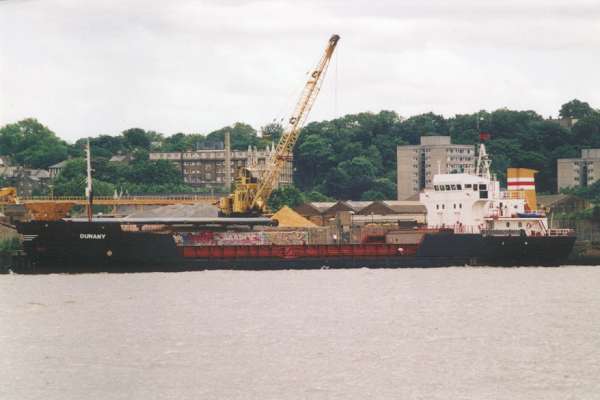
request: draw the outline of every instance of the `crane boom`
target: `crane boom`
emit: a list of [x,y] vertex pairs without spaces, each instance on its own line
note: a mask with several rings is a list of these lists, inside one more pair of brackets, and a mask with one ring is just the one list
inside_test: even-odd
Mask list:
[[266,169],[261,178],[256,194],[252,203],[251,208],[255,208],[264,209],[269,198],[280,176],[286,161],[290,159],[294,147],[297,141],[302,127],[305,122],[318,94],[335,48],[340,38],[339,35],[333,34],[329,40],[323,55],[314,70],[310,73],[309,78],[305,85],[299,100],[292,115],[288,121],[288,126],[284,131],[277,145],[274,153],[269,161],[269,165]]
[[243,169],[236,179],[236,185],[233,193],[227,197],[221,198],[219,202],[220,214],[225,216],[259,214],[265,212],[267,208],[267,202],[284,168],[286,161],[291,159],[293,148],[297,141],[302,127],[305,122],[318,94],[334,51],[339,40],[339,35],[335,34],[330,37],[326,48],[316,67],[310,73],[299,100],[277,145],[273,154],[269,159],[265,171],[259,179],[253,177],[249,170]]

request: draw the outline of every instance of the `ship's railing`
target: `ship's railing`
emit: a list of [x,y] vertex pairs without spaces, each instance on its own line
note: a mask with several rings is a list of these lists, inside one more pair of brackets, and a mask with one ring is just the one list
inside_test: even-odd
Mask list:
[[571,229],[548,229],[548,236],[573,236],[575,235],[575,231]]
[[508,229],[487,229],[481,231],[482,235],[487,236],[524,236],[524,231],[522,230]]
[[469,226],[463,225],[436,225],[434,226],[429,226],[428,229],[433,231],[448,230],[453,231],[456,233],[479,233],[480,231],[479,227],[470,225]]
[[[514,210],[508,209],[501,209],[495,208],[493,209],[489,209],[487,213],[485,214],[484,218],[488,218],[497,219],[500,217],[507,218],[519,218],[524,220],[526,219],[545,218],[546,216],[545,211],[531,211],[522,214],[529,214],[533,216],[527,217],[519,217],[518,213],[514,212]],[[533,215],[537,215],[534,217]]]
[[[215,196],[205,195],[133,195],[129,196],[121,196],[117,197],[111,196],[94,196],[94,200],[208,200],[215,199]],[[18,197],[19,202],[30,201],[70,201],[68,200],[78,201],[85,200],[85,196],[22,196]]]
[[[215,204],[219,199],[213,196],[201,195],[179,195],[157,196],[141,195],[143,196],[124,196],[120,197],[106,196],[95,196],[93,200],[95,205],[162,205],[185,204]],[[38,204],[62,204],[83,205],[87,204],[86,198],[81,196],[36,196],[34,197],[21,197],[17,199],[17,203],[32,206]]]

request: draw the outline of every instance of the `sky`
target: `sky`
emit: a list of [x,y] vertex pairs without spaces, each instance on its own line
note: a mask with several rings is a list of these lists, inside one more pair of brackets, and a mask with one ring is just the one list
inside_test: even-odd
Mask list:
[[576,97],[600,109],[600,3],[596,0],[512,0],[494,1],[472,0],[369,0],[194,1],[188,0],[0,0],[0,126],[30,117],[36,118],[70,143],[81,137],[115,134],[134,126],[163,133],[207,133],[239,121],[257,127],[290,116],[310,69],[317,63],[332,33],[342,36],[319,95],[308,121],[336,118],[349,113],[393,110],[403,117],[429,112],[450,115],[502,108],[536,111],[544,116],[557,116],[560,105]]

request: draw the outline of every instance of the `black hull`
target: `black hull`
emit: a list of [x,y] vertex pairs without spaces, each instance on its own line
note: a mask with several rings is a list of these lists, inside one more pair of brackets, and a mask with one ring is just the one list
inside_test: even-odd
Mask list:
[[562,265],[570,253],[575,241],[574,237],[558,237],[484,236],[475,234],[427,233],[412,255],[353,257],[253,258],[185,258],[170,234],[163,234],[140,232],[123,232],[118,224],[56,221],[58,222],[34,222],[18,224],[17,228],[25,237],[24,248],[29,260],[15,272],[30,273],[75,272],[120,272],[173,271],[219,269],[245,269],[252,270],[342,268],[379,268],[438,267],[472,265],[525,266],[530,265],[549,266]]

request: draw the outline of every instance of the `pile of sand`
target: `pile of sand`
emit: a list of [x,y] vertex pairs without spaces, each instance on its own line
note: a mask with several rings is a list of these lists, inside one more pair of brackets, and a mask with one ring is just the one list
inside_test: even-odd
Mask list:
[[270,218],[273,219],[278,220],[280,227],[315,227],[316,225],[296,212],[292,209],[285,205]]

